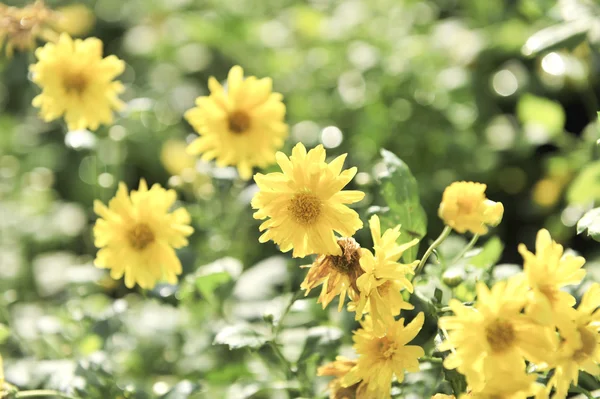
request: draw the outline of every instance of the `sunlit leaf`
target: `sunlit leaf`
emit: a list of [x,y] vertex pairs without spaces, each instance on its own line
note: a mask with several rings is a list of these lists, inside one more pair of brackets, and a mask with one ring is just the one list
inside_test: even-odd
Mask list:
[[519,119],[524,125],[528,125],[532,127],[542,127],[548,135],[549,138],[554,135],[562,132],[565,121],[565,113],[563,107],[558,103],[548,99],[530,94],[524,94],[519,100],[517,107],[517,115]]
[[501,240],[497,237],[492,237],[486,242],[479,253],[468,260],[468,264],[483,269],[487,269],[493,265],[501,258],[504,247],[504,245]]
[[247,324],[239,324],[228,326],[219,331],[214,340],[213,344],[221,344],[228,345],[229,349],[250,348],[256,349],[260,347],[270,340],[267,334],[256,329]]
[[[421,239],[425,236],[427,227],[427,216],[420,202],[417,182],[407,165],[392,152],[382,149],[383,162],[385,166],[385,173],[379,177],[380,191],[390,211],[380,216],[385,228],[401,225],[401,235],[399,239],[399,243],[406,243],[416,238]],[[418,251],[418,243],[404,253],[403,258],[404,262],[410,262],[416,259]]]
[[577,225],[577,233],[580,234],[587,229],[587,235],[591,237],[596,241],[600,241],[600,208],[595,208],[584,214],[584,215],[579,221]]
[[584,205],[600,198],[600,172],[600,161],[596,161],[589,164],[582,170],[569,187],[567,191],[567,201],[572,204],[580,204]]
[[533,35],[527,40],[522,49],[522,53],[527,56],[535,56],[542,52],[565,47],[573,48],[584,40],[590,27],[590,21],[585,19],[578,19],[574,21],[557,24],[541,30]]

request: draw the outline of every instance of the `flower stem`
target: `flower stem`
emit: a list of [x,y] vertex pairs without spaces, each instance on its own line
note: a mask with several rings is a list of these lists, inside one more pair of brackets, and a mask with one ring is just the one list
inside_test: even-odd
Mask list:
[[471,249],[472,249],[478,240],[480,236],[476,233],[471,240],[455,258],[449,263],[450,265],[454,264],[458,261]]
[[55,397],[69,399],[76,399],[73,397],[54,390],[29,390],[27,391],[21,391],[16,394],[16,398],[24,398],[45,397]]
[[451,232],[452,228],[446,225],[444,229],[439,236],[431,245],[427,250],[423,256],[416,269],[413,278],[417,276],[421,272],[425,265],[428,258],[433,252],[448,236]]

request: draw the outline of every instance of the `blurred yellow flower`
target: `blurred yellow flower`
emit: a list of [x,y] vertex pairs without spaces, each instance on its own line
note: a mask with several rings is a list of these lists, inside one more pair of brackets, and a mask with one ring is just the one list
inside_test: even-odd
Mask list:
[[72,36],[82,36],[88,33],[93,27],[95,23],[95,17],[93,12],[89,8],[82,4],[70,4],[56,9],[56,17],[51,25],[58,31],[67,33]]
[[525,359],[533,362],[548,363],[556,348],[557,339],[554,329],[537,325],[532,319],[521,313],[524,307],[527,288],[522,278],[513,278],[507,281],[501,281],[495,284],[490,291],[482,282],[477,285],[477,302],[474,308],[465,306],[456,299],[450,301],[449,306],[455,315],[440,318],[439,327],[448,331],[448,338],[439,346],[440,350],[453,350],[444,361],[444,366],[449,369],[456,369],[466,376],[468,385],[475,391],[480,391],[498,375],[521,377],[525,372]]
[[419,371],[419,358],[425,355],[422,347],[407,344],[414,339],[423,326],[424,316],[422,312],[409,323],[405,327],[403,318],[390,324],[387,329],[387,335],[379,337],[373,332],[369,317],[362,324],[363,328],[355,331],[353,336],[354,348],[359,356],[357,363],[342,379],[343,386],[349,387],[361,382],[366,384],[367,397],[374,399],[389,399],[392,379],[395,374],[399,383],[403,383],[405,370],[411,372]]
[[357,283],[360,295],[357,301],[351,303],[349,308],[356,310],[356,320],[360,319],[365,312],[369,312],[372,320],[373,332],[376,336],[382,336],[386,333],[386,329],[394,320],[394,316],[399,315],[402,309],[410,309],[414,307],[403,299],[401,291],[406,290],[412,294],[413,287],[407,275],[414,274],[414,268],[420,261],[415,261],[410,264],[402,264],[397,262],[405,250],[417,244],[418,238],[400,246],[396,242],[400,235],[400,226],[386,230],[382,236],[378,215],[373,215],[369,221],[374,244],[375,255],[364,248],[361,252],[360,265],[364,272],[358,279]]
[[356,360],[348,359],[342,356],[337,356],[336,360],[320,367],[317,371],[317,376],[332,376],[337,377],[328,384],[330,399],[370,399],[367,395],[366,386],[365,384],[357,383],[347,387],[343,386],[342,381],[343,377],[357,364]]
[[440,394],[439,393],[432,396],[431,399],[456,399],[454,395]]
[[532,190],[532,197],[534,202],[543,207],[551,207],[559,201],[560,197],[564,184],[557,179],[549,178],[545,178],[536,182]]
[[42,38],[43,40],[50,41],[56,40],[58,34],[47,25],[56,18],[56,14],[50,9],[46,7],[43,0],[38,0],[33,3],[27,5],[22,8],[14,7],[0,3],[0,46],[5,44],[5,50],[8,57],[12,56],[15,48],[20,51],[32,49],[36,47],[36,42],[37,38]]
[[265,175],[258,173],[254,178],[260,190],[251,201],[252,207],[257,210],[254,214],[255,219],[268,219],[260,225],[260,230],[265,231],[258,240],[262,243],[272,240],[279,245],[282,252],[287,252],[293,249],[293,257],[303,257],[311,254],[334,255],[342,255],[342,250],[337,241],[334,231],[346,237],[350,237],[363,225],[357,213],[345,205],[360,201],[364,196],[364,192],[351,190],[341,191],[357,173],[356,167],[341,171],[347,154],[337,157],[330,163],[325,162],[326,152],[321,144],[308,152],[300,142],[293,148],[291,158],[278,151],[276,158],[283,172],[276,172]]
[[514,373],[496,374],[493,379],[489,380],[481,391],[468,393],[460,395],[460,399],[526,399],[532,397],[536,399],[547,399],[548,397],[544,386],[536,382],[536,374]]
[[501,203],[488,200],[485,195],[486,185],[479,183],[461,181],[453,183],[445,189],[441,203],[438,212],[439,217],[449,226],[461,234],[469,231],[474,234],[485,234],[489,231],[487,226],[494,226],[500,223],[503,215],[504,209]]
[[548,383],[548,387],[554,387],[556,391],[552,399],[566,398],[571,383],[577,386],[580,369],[594,376],[600,375],[600,284],[594,283],[583,296],[578,308],[572,312],[572,318],[577,333],[573,336],[563,336],[561,341],[553,374]]
[[176,200],[175,190],[166,190],[156,183],[149,191],[145,180],[141,180],[138,191],[133,190],[129,196],[125,183],[120,183],[116,196],[110,201],[108,208],[97,199],[94,203],[94,211],[100,216],[94,227],[95,246],[99,248],[95,262],[96,267],[111,269],[111,278],[118,279],[125,275],[125,285],[131,289],[136,283],[142,288],[151,290],[158,280],[164,279],[171,284],[177,283],[177,277],[181,272],[181,264],[174,250],[188,245],[187,237],[193,233],[190,216],[186,209],[180,208],[172,212],[170,210]]
[[102,58],[102,41],[96,38],[80,39],[73,40],[68,34],[62,33],[57,43],[48,43],[43,47],[36,50],[37,63],[30,66],[33,80],[43,91],[33,99],[33,105],[40,108],[43,119],[48,122],[64,116],[69,130],[86,129],[96,130],[101,124],[111,124],[113,120],[113,110],[120,110],[124,105],[117,97],[124,89],[121,82],[112,80],[124,71],[125,63],[113,55]]
[[528,300],[526,308],[526,312],[542,324],[555,324],[563,334],[569,329],[570,323],[568,314],[577,301],[573,296],[561,290],[561,288],[568,285],[579,284],[585,276],[585,271],[582,267],[586,261],[583,257],[570,255],[563,256],[563,246],[553,241],[548,230],[542,229],[537,233],[535,254],[529,252],[524,244],[520,244],[518,249],[524,260],[524,275],[531,290],[527,295]]
[[160,158],[163,165],[169,174],[174,176],[182,174],[182,172],[188,169],[194,170],[197,160],[186,152],[186,143],[182,140],[171,139],[164,142],[161,149]]
[[202,154],[203,161],[215,159],[218,166],[235,165],[241,177],[246,180],[252,178],[252,168],[256,166],[263,168],[275,162],[275,152],[282,147],[288,132],[288,126],[284,123],[285,109],[281,94],[272,92],[272,80],[268,78],[258,79],[252,75],[244,80],[243,69],[239,66],[235,66],[229,71],[226,90],[212,76],[209,81],[210,95],[196,98],[196,106],[185,113],[185,118],[201,136],[187,147],[190,154]]
[[360,245],[352,238],[339,238],[338,243],[342,251],[341,255],[320,255],[311,266],[304,280],[301,285],[301,289],[306,290],[305,295],[308,295],[310,291],[318,285],[323,285],[318,300],[324,308],[339,294],[339,300],[338,311],[342,310],[346,296],[352,300],[357,299],[358,293],[358,289],[356,282],[359,276],[364,273],[359,263],[360,255]]

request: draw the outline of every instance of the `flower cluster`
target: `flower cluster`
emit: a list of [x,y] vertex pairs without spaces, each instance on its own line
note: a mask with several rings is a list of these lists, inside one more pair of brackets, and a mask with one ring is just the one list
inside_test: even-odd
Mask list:
[[[451,351],[443,363],[445,367],[457,370],[465,375],[473,397],[489,398],[494,397],[526,398],[531,396],[546,397],[553,391],[552,399],[566,399],[570,383],[577,384],[579,369],[594,375],[600,374],[600,285],[595,283],[590,286],[577,307],[575,298],[560,288],[565,286],[580,283],[586,273],[582,268],[585,260],[581,257],[563,253],[563,247],[552,240],[547,230],[540,230],[537,236],[535,253],[530,252],[523,244],[518,248],[524,259],[523,272],[504,281],[499,281],[489,289],[481,282],[477,287],[477,301],[471,308],[454,299],[449,303],[454,315],[441,318],[438,325],[447,334],[447,338],[438,349]],[[538,374],[528,373],[529,365],[536,365],[535,370],[542,371],[552,370],[546,387],[536,382]]]
[[362,225],[357,213],[345,205],[362,200],[364,193],[357,191],[342,191],[356,173],[356,167],[342,171],[345,154],[329,163],[325,163],[326,152],[321,145],[307,152],[302,144],[296,144],[290,158],[279,152],[276,157],[282,173],[256,174],[255,180],[260,190],[251,202],[256,210],[255,218],[267,219],[259,228],[266,231],[260,238],[261,243],[271,239],[285,252],[292,250],[295,257],[303,257],[312,254],[318,254],[301,286],[307,294],[321,284],[321,291],[318,300],[324,308],[338,295],[339,299],[338,311],[342,308],[347,297],[350,301],[347,308],[354,312],[363,327],[354,333],[354,347],[358,355],[357,361],[341,358],[321,368],[318,374],[338,377],[329,385],[332,397],[383,398],[389,397],[393,377],[403,380],[405,370],[416,371],[419,367],[418,358],[424,355],[422,347],[409,345],[423,326],[424,318],[422,313],[407,324],[403,318],[396,320],[402,309],[414,308],[402,296],[403,291],[412,292],[413,288],[408,276],[413,274],[418,261],[406,265],[398,262],[405,251],[418,243],[417,239],[399,246],[400,226],[382,232],[379,218],[375,214],[369,221],[374,247],[374,252],[360,246],[352,236]]

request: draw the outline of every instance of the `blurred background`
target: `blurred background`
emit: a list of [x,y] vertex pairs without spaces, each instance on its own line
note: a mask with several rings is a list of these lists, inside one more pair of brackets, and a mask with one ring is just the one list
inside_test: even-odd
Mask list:
[[[356,208],[366,222],[370,206],[383,205],[375,182],[384,170],[380,150],[385,147],[408,165],[418,181],[421,200],[428,216],[427,243],[443,229],[436,213],[443,189],[455,180],[472,180],[488,184],[488,197],[505,205],[504,221],[493,232],[499,239],[499,264],[521,264],[516,248],[521,241],[532,247],[537,230],[545,226],[558,241],[587,257],[587,271],[600,281],[598,244],[576,233],[576,223],[600,198],[599,130],[597,120],[599,85],[600,6],[592,0],[428,0],[259,0],[84,0],[78,2],[46,0],[46,7],[73,11],[71,25],[62,28],[82,37],[94,36],[103,40],[105,55],[114,54],[128,63],[124,75],[126,109],[111,126],[97,130],[67,132],[63,122],[43,123],[30,103],[39,89],[29,80],[28,65],[36,61],[30,50],[0,59],[0,319],[7,380],[21,388],[52,387],[85,394],[91,398],[142,397],[186,398],[191,397],[296,397],[279,368],[247,351],[212,345],[217,326],[236,320],[259,321],[269,309],[281,308],[282,297],[297,290],[305,272],[297,267],[307,262],[282,255],[272,243],[258,244],[258,227],[249,205],[256,186],[238,179],[236,170],[198,161],[185,154],[185,145],[197,136],[182,116],[198,96],[206,95],[209,76],[224,80],[231,65],[241,65],[247,75],[273,78],[274,90],[283,94],[291,133],[283,152],[302,141],[308,148],[322,143],[332,157],[348,152],[346,164],[360,169],[351,186],[368,194]],[[185,270],[179,286],[161,285],[151,292],[132,291],[92,265],[95,252],[91,231],[94,222],[93,199],[110,200],[120,180],[135,188],[141,178],[177,189],[181,202],[192,214],[195,231],[190,246],[179,252]],[[309,329],[326,323],[342,325],[332,349],[350,343],[351,319],[332,310],[323,311],[313,300],[297,301],[283,339],[286,357],[303,356]],[[365,228],[357,233],[360,242],[368,242],[369,235]],[[323,395],[323,382],[318,382],[313,395]],[[5,4],[21,7],[30,2],[10,1]]]

